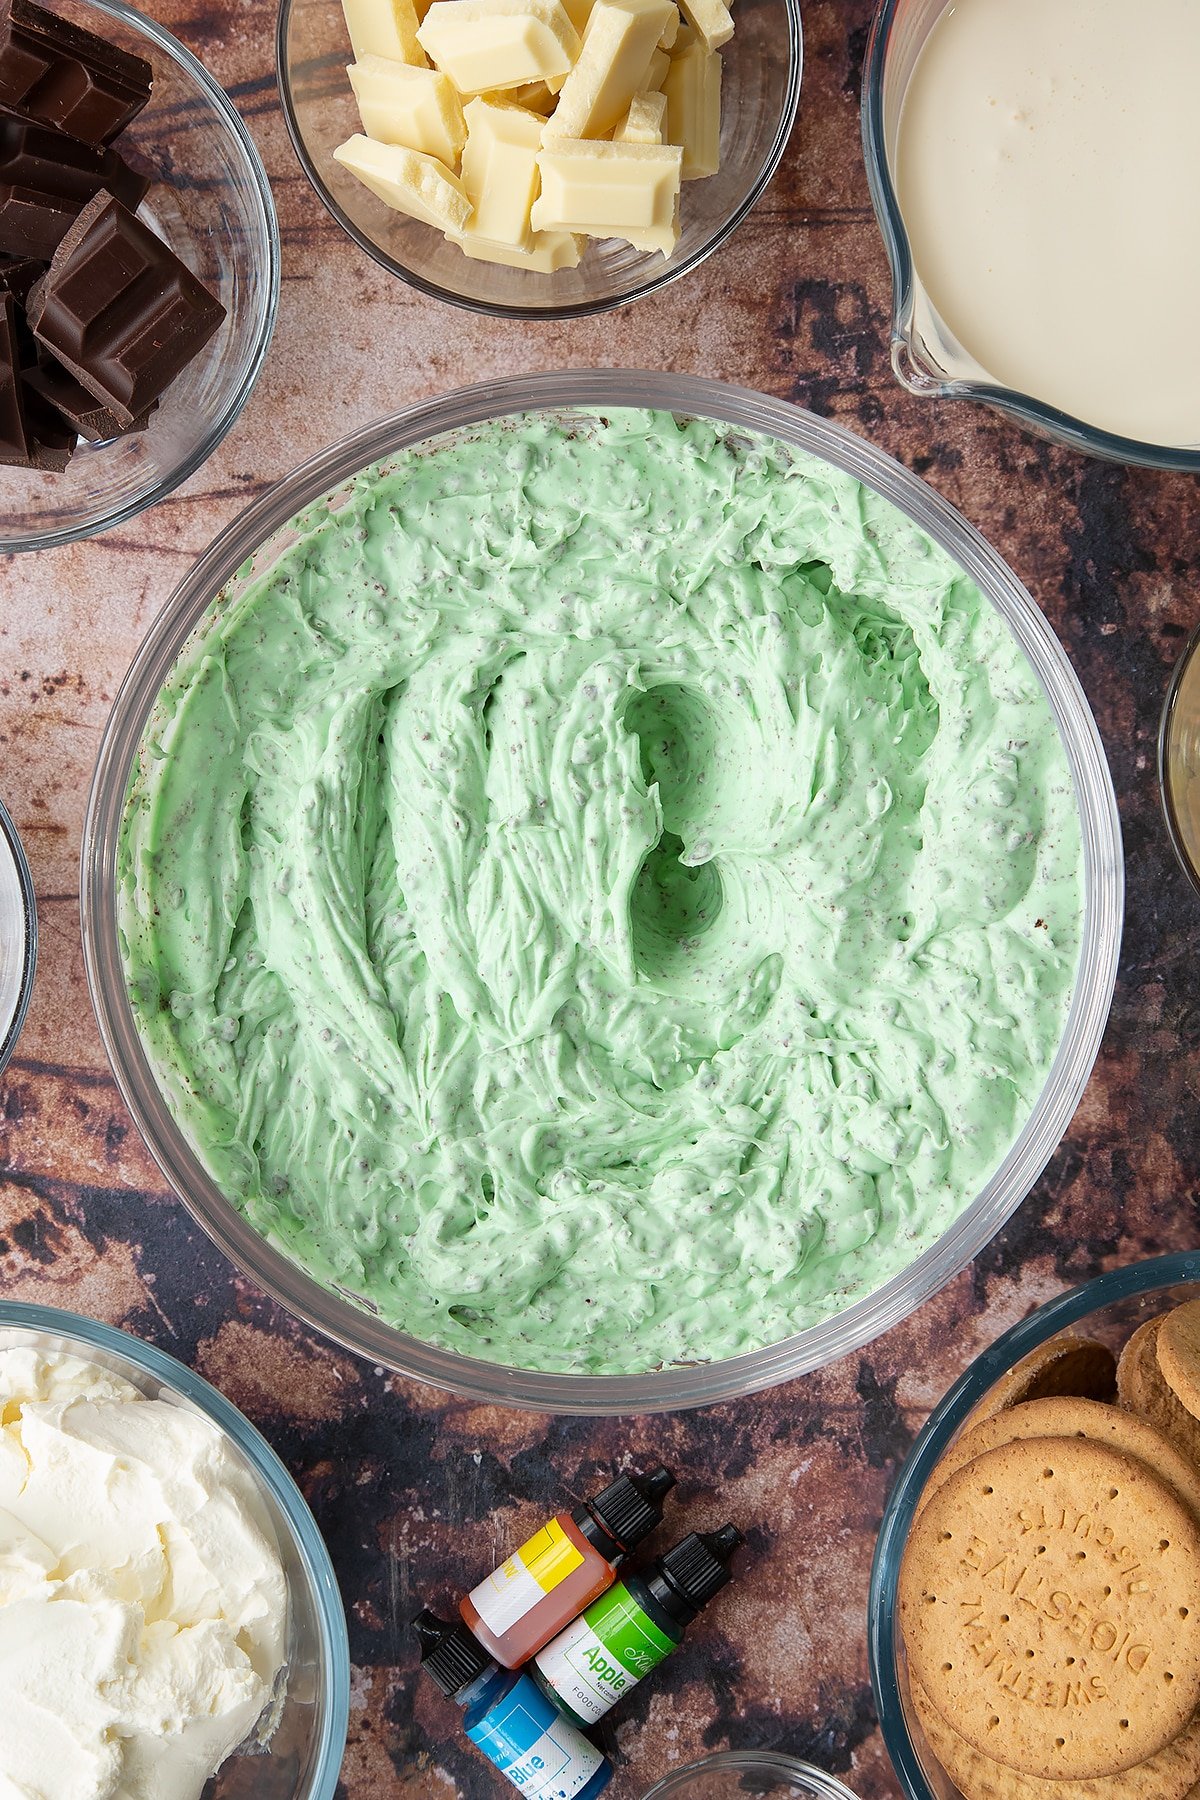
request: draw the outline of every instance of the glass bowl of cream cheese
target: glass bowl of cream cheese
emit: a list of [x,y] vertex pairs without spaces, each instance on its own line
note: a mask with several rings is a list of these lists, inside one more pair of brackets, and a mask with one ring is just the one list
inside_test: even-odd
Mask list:
[[862,105],[863,144],[872,199],[892,270],[892,366],[901,384],[922,398],[981,401],[1042,436],[1090,455],[1126,464],[1200,471],[1200,365],[1193,340],[1194,293],[1200,266],[1200,224],[1177,198],[1200,149],[1193,95],[1200,75],[1200,21],[1187,0],[1158,0],[1133,10],[1114,0],[1067,0],[1051,7],[1035,0],[880,0],[866,50]]
[[[869,1596],[868,1643],[873,1690],[884,1741],[906,1800],[960,1800],[961,1789],[942,1766],[932,1748],[912,1696],[899,1616],[899,1585],[906,1544],[929,1483],[939,1463],[967,1428],[999,1403],[1013,1403],[1014,1394],[998,1395],[998,1384],[1010,1384],[1019,1365],[1035,1365],[1053,1339],[1100,1343],[1118,1357],[1136,1328],[1197,1297],[1200,1281],[1200,1253],[1177,1252],[1109,1271],[1043,1305],[1005,1333],[977,1357],[934,1409],[908,1454],[888,1500],[875,1551]],[[995,1773],[976,1767],[975,1778],[989,1786]],[[1144,1771],[1134,1770],[1114,1784],[1135,1783]],[[1064,1780],[1064,1790],[1080,1785]]]
[[17,1792],[103,1796],[138,1792],[178,1800],[228,1800],[252,1792],[258,1800],[333,1800],[349,1719],[349,1651],[344,1611],[328,1552],[297,1486],[263,1438],[220,1393],[171,1356],[116,1329],[58,1309],[0,1301],[0,1775]]
[[530,377],[472,388],[366,429],[303,468],[222,535],[158,618],[117,701],[97,766],[85,834],[83,924],[89,982],[109,1056],[131,1110],[170,1184],[227,1254],[293,1311],[366,1358],[460,1393],[523,1406],[607,1414],[704,1404],[766,1387],[837,1359],[899,1322],[969,1261],[1022,1202],[1065,1132],[1093,1066],[1114,988],[1123,892],[1118,818],[1099,736],[1067,657],[1032,600],[993,550],[928,487],[860,439],[781,402],[709,381],[617,371]]

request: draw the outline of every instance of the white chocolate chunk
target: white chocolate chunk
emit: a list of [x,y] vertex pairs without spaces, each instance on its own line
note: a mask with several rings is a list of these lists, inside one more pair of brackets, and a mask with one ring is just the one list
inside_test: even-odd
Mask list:
[[557,106],[547,126],[547,138],[579,139],[604,137],[620,121],[644,81],[661,36],[670,21],[674,0],[595,0],[578,59],[563,85]]
[[470,230],[491,242],[524,250],[531,248],[530,212],[540,184],[537,157],[544,127],[544,119],[519,107],[497,105],[476,97],[464,108],[468,134],[462,160],[462,184],[474,207]]
[[447,238],[472,259],[530,270],[537,273],[554,273],[561,269],[572,269],[578,266],[583,250],[583,237],[567,233],[543,232],[532,233],[529,247],[520,249],[508,244],[499,244],[482,237],[469,228],[460,234],[447,233]]
[[627,229],[650,233],[672,227],[680,187],[682,152],[678,147],[576,140],[556,140],[545,143],[537,158],[543,186],[531,212],[534,229],[574,231],[593,236],[624,235]]
[[523,107],[546,118],[553,109],[556,97],[545,82],[533,82],[514,89],[506,89],[496,94],[485,93],[478,97],[493,102]]
[[597,237],[609,236],[622,238],[635,248],[648,253],[660,252],[669,258],[677,247],[680,235],[680,208],[677,200],[671,222],[667,225],[643,231],[633,228],[598,230],[590,234]]
[[659,145],[663,144],[667,99],[664,93],[636,94],[625,117],[613,132],[613,142],[638,143]]
[[366,55],[376,55],[419,67],[427,66],[425,56],[417,40],[419,20],[413,0],[341,0],[355,58],[360,62]]
[[661,91],[669,68],[671,60],[666,51],[659,49],[654,52],[640,92],[649,93]]
[[348,68],[366,136],[385,144],[397,144],[434,157],[453,168],[458,162],[467,136],[460,95],[446,75],[434,70],[416,67],[369,54]]
[[718,172],[722,64],[715,50],[733,34],[727,0],[341,0],[356,57],[348,71],[365,132],[335,150],[335,159],[392,209],[440,228],[448,241],[474,260],[547,274],[577,267],[587,238],[622,239],[640,251],[672,255],[680,239],[680,183]]
[[568,75],[581,49],[579,37],[559,0],[434,0],[418,32],[418,41],[430,60],[449,76],[462,95],[504,90]]
[[333,151],[336,160],[393,209],[445,231],[462,231],[471,215],[471,202],[456,175],[433,157],[400,146],[380,144],[358,134]]
[[682,12],[701,37],[709,50],[715,50],[730,40],[734,33],[734,23],[725,0],[679,0]]
[[720,168],[720,139],[722,58],[717,53],[706,50],[703,41],[697,38],[679,55],[673,58],[664,83],[667,102],[667,141],[683,147],[682,177],[685,181],[713,176]]

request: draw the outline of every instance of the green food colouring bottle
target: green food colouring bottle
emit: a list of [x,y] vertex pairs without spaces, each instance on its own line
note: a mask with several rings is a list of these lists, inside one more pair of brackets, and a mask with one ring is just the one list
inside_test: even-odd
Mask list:
[[581,1726],[592,1726],[678,1646],[689,1623],[731,1579],[730,1558],[744,1537],[731,1523],[713,1534],[691,1534],[640,1575],[630,1575],[617,1583],[544,1648],[528,1667],[534,1681],[565,1715]]

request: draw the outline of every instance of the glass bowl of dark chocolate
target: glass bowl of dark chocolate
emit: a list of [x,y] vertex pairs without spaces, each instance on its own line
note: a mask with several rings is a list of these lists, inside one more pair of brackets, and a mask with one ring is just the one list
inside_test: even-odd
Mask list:
[[0,552],[46,548],[86,537],[125,522],[172,491],[212,454],[247,403],[275,327],[279,288],[279,236],[270,189],[256,148],[230,100],[195,57],[163,27],[120,0],[5,0],[0,7]]

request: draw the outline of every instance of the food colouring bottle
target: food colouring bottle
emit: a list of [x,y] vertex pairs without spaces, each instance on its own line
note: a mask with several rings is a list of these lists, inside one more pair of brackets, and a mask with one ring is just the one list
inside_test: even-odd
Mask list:
[[460,1602],[460,1612],[467,1627],[502,1667],[515,1668],[523,1664],[614,1583],[616,1568],[627,1553],[662,1522],[662,1499],[675,1484],[675,1477],[661,1465],[645,1476],[622,1476],[575,1511],[559,1513]]
[[686,1627],[731,1578],[728,1561],[744,1537],[731,1523],[712,1534],[692,1534],[641,1574],[623,1578],[537,1655],[530,1674],[541,1691],[579,1725],[593,1725],[677,1647]]
[[469,1738],[528,1800],[593,1800],[607,1787],[613,1772],[610,1762],[562,1714],[525,1673],[508,1671],[499,1667],[459,1621],[444,1622],[426,1608],[412,1623],[421,1643],[421,1665],[446,1695],[465,1709],[464,1730]]

